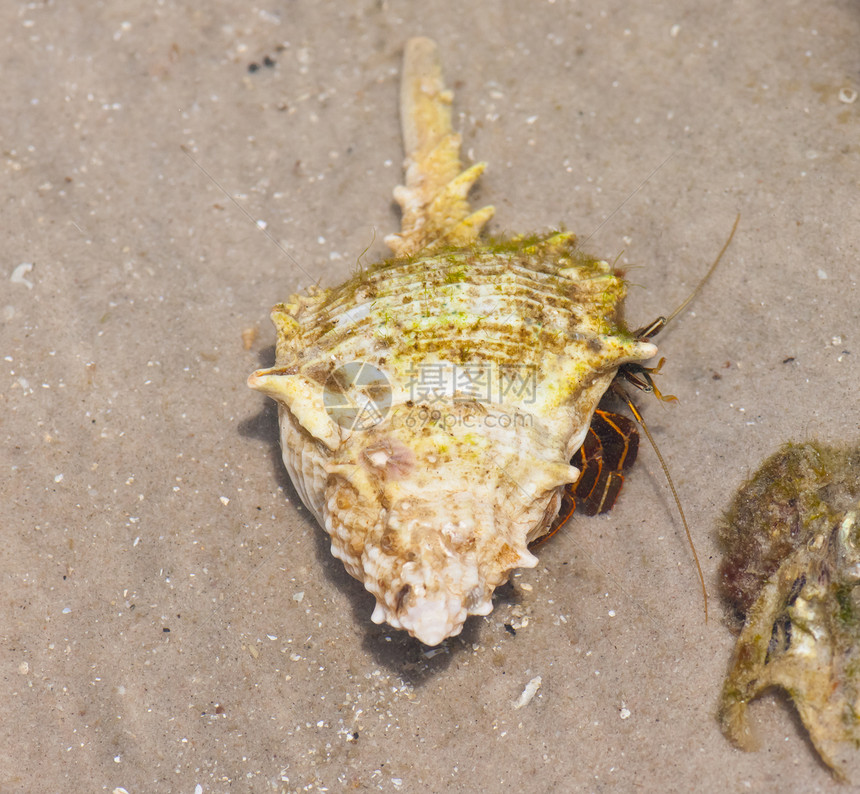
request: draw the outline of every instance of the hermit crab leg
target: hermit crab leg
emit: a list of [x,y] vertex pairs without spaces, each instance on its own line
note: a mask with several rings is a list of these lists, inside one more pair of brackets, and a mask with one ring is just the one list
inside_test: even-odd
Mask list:
[[495,213],[491,205],[472,213],[467,197],[469,190],[485,169],[487,163],[479,162],[463,171],[459,156],[461,140],[460,135],[453,132],[451,121],[452,92],[445,87],[440,57],[435,42],[427,38],[413,38],[406,43],[400,98],[401,123],[406,157],[404,164],[405,184],[394,189],[394,197],[402,209],[401,233],[386,236],[386,242],[397,257],[410,256],[429,247],[453,246],[465,247],[476,241],[484,225]]
[[561,505],[546,534],[535,539],[529,545],[529,549],[533,550],[553,537],[567,522],[578,508],[588,517],[609,512],[614,505],[622,488],[626,472],[634,463],[638,454],[639,438],[635,422],[623,415],[598,408],[594,413],[585,440],[570,462],[580,470],[579,480],[564,487],[561,497]]

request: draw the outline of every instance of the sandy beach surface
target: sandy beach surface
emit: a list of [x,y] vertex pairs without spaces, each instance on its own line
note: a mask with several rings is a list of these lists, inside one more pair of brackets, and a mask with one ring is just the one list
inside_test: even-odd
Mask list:
[[[0,793],[37,792],[642,791],[804,791],[843,791],[819,761],[788,699],[770,693],[751,709],[761,751],[738,752],[721,735],[714,713],[733,644],[717,594],[716,521],[743,480],[785,440],[860,441],[860,326],[858,190],[860,179],[860,9],[852,2],[538,2],[275,1],[268,4],[106,1],[97,3],[7,2],[1,8],[3,246],[0,261],[0,582]],[[434,651],[370,619],[373,600],[330,555],[324,534],[302,506],[280,463],[274,406],[244,385],[249,372],[274,360],[270,305],[317,282],[332,286],[387,252],[381,238],[400,224],[390,190],[402,180],[397,95],[403,43],[416,34],[439,41],[467,159],[490,162],[473,198],[497,207],[493,234],[565,226],[588,238],[586,249],[624,267],[632,284],[626,314],[634,327],[675,308],[694,287],[727,238],[737,213],[741,224],[724,261],[695,304],[656,340],[667,360],[659,384],[678,404],[637,397],[683,499],[712,599],[708,624],[689,547],[655,455],[645,444],[615,509],[604,518],[576,518],[540,552],[540,567],[519,573],[497,594],[495,610]],[[184,152],[183,148],[235,199],[235,205]],[[527,704],[520,696],[538,676],[541,684]]]

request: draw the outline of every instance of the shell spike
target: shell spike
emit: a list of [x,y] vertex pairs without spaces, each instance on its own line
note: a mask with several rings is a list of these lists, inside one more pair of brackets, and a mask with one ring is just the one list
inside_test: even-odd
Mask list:
[[493,207],[485,207],[473,213],[466,196],[487,165],[482,162],[463,170],[460,158],[460,136],[453,132],[451,121],[452,92],[445,87],[437,45],[431,39],[418,37],[408,41],[405,48],[400,98],[401,120],[405,152],[405,184],[395,188],[394,196],[402,210],[402,227],[400,233],[387,236],[385,240],[396,256],[407,257],[431,246],[436,247],[447,245],[463,246],[476,242],[483,227],[494,213]]
[[260,369],[253,372],[247,379],[247,384],[250,388],[260,392],[276,400],[280,398],[283,399],[285,394],[284,383],[284,377],[285,373],[283,367],[276,366],[270,368]]

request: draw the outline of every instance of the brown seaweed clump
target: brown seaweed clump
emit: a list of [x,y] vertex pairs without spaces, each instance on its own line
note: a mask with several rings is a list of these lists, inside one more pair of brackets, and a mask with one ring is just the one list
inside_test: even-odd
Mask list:
[[842,779],[860,780],[860,448],[833,448],[812,443],[788,444],[767,460],[737,494],[719,529],[719,539],[724,552],[721,574],[722,593],[732,607],[740,633],[720,700],[719,718],[724,734],[740,748],[755,749],[746,712],[749,703],[770,686],[782,687],[792,699],[821,759]]

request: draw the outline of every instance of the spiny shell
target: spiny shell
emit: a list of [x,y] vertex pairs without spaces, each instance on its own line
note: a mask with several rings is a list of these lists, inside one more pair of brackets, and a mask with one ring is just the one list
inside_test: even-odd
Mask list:
[[721,570],[724,593],[744,621],[721,697],[720,718],[724,733],[738,745],[750,750],[754,745],[747,718],[747,705],[769,686],[780,686],[790,694],[821,758],[840,776],[860,781],[860,544],[860,449],[840,449],[811,444],[787,444],[766,462],[739,491],[719,530],[725,555]]
[[491,612],[493,591],[517,568],[537,565],[527,543],[545,533],[559,509],[561,489],[580,474],[569,462],[586,435],[593,411],[621,364],[651,359],[657,348],[630,335],[618,320],[625,284],[609,265],[578,252],[573,234],[561,233],[480,244],[477,237],[493,208],[471,212],[465,196],[484,164],[461,171],[458,137],[450,129],[450,93],[444,90],[435,45],[425,38],[407,43],[401,104],[407,153],[406,184],[394,192],[403,209],[403,231],[388,240],[396,255],[334,289],[316,290],[275,307],[272,316],[278,335],[275,367],[253,373],[248,384],[278,401],[284,462],[302,499],[331,537],[331,550],[377,599],[372,620],[400,627],[430,646],[460,632],[467,615]]

